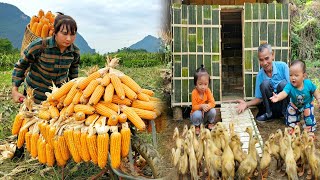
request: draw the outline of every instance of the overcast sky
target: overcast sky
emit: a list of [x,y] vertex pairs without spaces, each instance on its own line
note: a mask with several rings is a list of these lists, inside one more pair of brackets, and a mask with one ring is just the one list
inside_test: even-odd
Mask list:
[[78,26],[78,31],[88,43],[90,47],[96,49],[97,52],[102,53],[112,52],[124,47],[127,47],[149,35],[159,37],[161,13],[161,0],[93,0],[95,1],[89,0],[0,0],[0,2],[3,2],[15,5],[23,12],[30,17],[37,14],[39,9],[43,9],[46,13],[49,9],[53,12],[62,12],[73,17],[76,21]]

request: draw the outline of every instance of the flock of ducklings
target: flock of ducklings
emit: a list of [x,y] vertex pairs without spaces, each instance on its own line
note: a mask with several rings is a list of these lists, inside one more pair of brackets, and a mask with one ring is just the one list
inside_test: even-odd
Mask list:
[[[316,179],[320,180],[320,151],[315,149],[314,140],[306,131],[301,132],[299,126],[296,126],[292,134],[289,133],[289,129],[285,128],[284,133],[280,128],[276,132],[270,134],[268,139],[264,144],[261,160],[255,146],[259,139],[253,135],[252,127],[247,127],[245,131],[249,134],[249,148],[247,153],[242,150],[242,143],[239,136],[234,130],[234,125],[231,121],[229,125],[229,130],[219,121],[211,131],[203,126],[200,126],[200,133],[198,137],[195,133],[195,126],[191,125],[189,130],[187,125],[184,126],[182,134],[180,136],[177,126],[174,131],[173,138],[176,143],[176,147],[172,149],[172,161],[180,176],[184,177],[190,175],[192,179],[199,179],[201,175],[207,172],[208,179],[250,179],[253,175],[258,176],[259,172],[262,180],[268,178],[268,170],[273,156],[277,163],[276,170],[284,176],[286,173],[289,180],[297,180],[299,176],[303,176],[308,165],[308,172],[307,179]],[[285,171],[282,170],[284,165]]]

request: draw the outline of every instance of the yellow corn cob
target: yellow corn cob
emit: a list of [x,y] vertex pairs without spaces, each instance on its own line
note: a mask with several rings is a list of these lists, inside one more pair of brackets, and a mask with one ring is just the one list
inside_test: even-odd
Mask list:
[[136,100],[134,101],[133,101],[131,106],[137,108],[146,110],[150,110],[151,111],[155,109],[155,107],[153,103],[144,101]]
[[50,114],[52,118],[58,118],[60,115],[58,108],[54,106],[50,106],[49,109]]
[[26,129],[24,129],[20,131],[19,131],[17,143],[17,147],[20,148],[23,146],[25,140],[25,136],[28,131],[27,127]]
[[125,113],[121,113],[118,118],[119,123],[125,123],[127,120],[127,115]]
[[100,82],[101,85],[104,86],[108,86],[110,83],[110,78],[109,74],[105,74],[101,81]]
[[87,137],[87,133],[82,131],[81,132],[81,138],[80,136],[81,140],[80,138],[81,146],[81,152],[83,160],[86,162],[90,161],[91,157],[90,159],[90,154],[88,149],[87,140],[86,142]]
[[131,133],[130,128],[129,128],[127,123],[123,123],[122,126],[122,128],[120,132],[121,136],[121,157],[126,157],[128,155],[130,146],[131,137]]
[[79,111],[79,113],[78,111],[75,115],[75,120],[80,121],[84,120],[85,119],[85,115],[84,112]]
[[38,155],[37,140],[38,142],[39,134],[37,133],[33,133],[31,136],[31,142],[30,140],[31,144],[31,156],[34,158],[36,158]]
[[153,97],[151,96],[149,97],[150,101],[162,102],[163,101],[159,98]]
[[[37,145],[38,157],[38,161],[41,163],[43,163],[43,154],[44,153],[40,152],[41,148],[41,138],[42,137],[38,138]],[[45,148],[44,151],[45,153]]]
[[64,134],[68,135],[67,136],[67,138],[69,150],[71,154],[74,161],[74,162],[79,163],[81,160],[81,158],[77,149],[76,150],[75,142],[73,136],[73,132],[71,130],[67,130],[63,132],[65,133]]
[[144,122],[137,114],[132,108],[125,106],[121,106],[121,111],[126,114],[129,120],[136,126],[138,130],[145,130],[146,126]]
[[101,169],[105,168],[106,164],[107,164],[108,154],[109,141],[109,137],[108,133],[103,133],[105,134],[99,134],[97,137],[97,141],[98,157],[98,165]]
[[98,80],[94,79],[96,80],[92,80],[86,88],[85,88],[83,92],[83,96],[86,98],[89,98],[94,91],[95,89],[99,84]]
[[112,100],[112,98],[114,94],[114,88],[112,84],[110,83],[105,89],[104,97],[104,101],[107,102],[111,102]]
[[155,112],[153,111],[145,110],[137,108],[132,107],[132,108],[138,115],[140,117],[143,119],[149,120],[153,120],[156,119],[157,116]]
[[38,159],[40,163],[45,164],[47,162],[46,153],[46,142],[41,138],[39,138],[38,141]]
[[81,159],[83,159],[83,157],[81,149],[82,148],[81,145],[81,135],[80,130],[74,130],[73,133],[73,137],[75,146]]
[[81,97],[83,93],[81,92],[83,91],[78,91],[74,97],[72,101],[73,104],[79,104],[80,100]]
[[109,117],[112,115],[117,115],[117,112],[116,112],[111,109],[100,103],[99,103],[95,106],[97,113],[98,113],[104,116]]
[[116,95],[113,95],[112,99],[112,103],[124,105],[130,106],[132,102],[130,99],[126,98],[122,100]]
[[67,107],[63,107],[65,108],[62,108],[60,112],[60,116],[66,116],[66,111]]
[[58,141],[56,140],[54,140],[54,151],[55,159],[57,160],[57,164],[61,166],[63,166],[67,163],[66,162],[62,157],[62,156],[61,152],[59,148]]
[[31,139],[30,140],[31,136],[31,133],[28,131],[25,135],[26,148],[29,153],[31,153],[31,141],[30,143]]
[[74,109],[75,105],[72,103],[70,103],[68,107],[67,105],[67,108],[65,112],[65,116],[69,117],[73,115],[72,114],[75,112]]
[[118,123],[118,115],[111,115],[108,120],[107,125],[112,126],[116,126]]
[[120,166],[121,150],[121,134],[117,131],[118,127],[114,126],[113,131],[110,137],[110,150],[111,162],[111,166],[114,168],[118,168]]
[[69,150],[67,146],[66,140],[65,140],[64,136],[59,136],[58,141],[59,150],[60,150],[63,160],[66,161],[70,158],[70,154]]
[[120,80],[116,75],[112,74],[110,75],[111,83],[112,83],[116,93],[120,98],[122,101],[125,97],[125,93],[123,88],[121,84],[122,84]]
[[95,134],[91,135],[89,135],[91,134],[87,135],[86,139],[87,145],[91,159],[93,163],[93,164],[97,164],[98,162],[98,158],[97,143],[97,136]]
[[49,124],[45,124],[45,129],[44,127],[45,132],[45,136],[43,137],[46,137],[46,141],[48,142],[50,138],[49,139],[50,133],[50,128],[51,128]]
[[24,120],[23,115],[22,113],[18,113],[15,117],[14,122],[12,128],[12,134],[15,135],[19,133],[23,120]]
[[56,129],[54,126],[49,128],[49,133],[47,134],[48,138],[47,136],[48,140],[47,138],[49,144],[52,146],[53,144],[53,140],[56,133]]
[[63,103],[65,98],[66,98],[67,94],[65,94],[65,95],[61,97],[58,101],[58,103],[56,107],[59,109],[61,109],[65,106],[64,105]]
[[125,92],[126,97],[128,97],[128,99],[133,100],[137,99],[137,94],[131,89],[126,85],[124,84],[122,84],[122,86]]
[[46,146],[45,155],[46,153],[47,166],[51,167],[53,166],[55,162],[55,158],[53,146],[49,144],[46,144],[45,148]]
[[52,96],[52,100],[58,100],[63,96],[67,94],[75,83],[74,81],[70,81],[68,82],[63,85],[58,89],[56,90],[58,91],[53,92],[51,98]]
[[137,99],[144,101],[150,101],[150,96],[146,94],[141,92],[142,93],[138,93],[137,95]]
[[97,71],[91,74],[87,77],[78,83],[78,89],[82,90],[86,88],[90,82],[91,82],[96,79],[101,77],[101,74]]
[[118,112],[120,109],[119,105],[109,102],[101,101],[98,103],[100,103],[111,109],[116,112]]
[[64,103],[63,101],[64,106],[68,106],[73,100],[78,91],[77,87],[77,83],[76,82],[68,93],[65,99],[64,98]]
[[142,91],[141,92],[150,96],[153,96],[154,94],[155,93],[151,90],[147,89],[142,89]]
[[95,113],[96,109],[95,111],[95,108],[89,105],[86,105],[78,104],[74,106],[74,110],[76,113],[81,111],[82,112],[83,112],[87,115],[91,115]]
[[80,103],[83,104],[87,104],[89,102],[89,98],[84,97],[83,93],[82,96],[80,98]]
[[85,125],[89,126],[92,122],[98,118],[99,118],[99,114],[93,114],[88,117],[87,118],[85,121]]
[[38,117],[41,119],[46,120],[50,120],[51,119],[51,115],[49,111],[48,110],[40,109],[38,113]]
[[105,89],[102,85],[98,85],[92,94],[89,100],[89,105],[93,106],[94,105],[98,103],[103,95],[105,91]]
[[122,76],[119,77],[122,83],[127,85],[129,87],[135,92],[137,93],[141,92],[141,87],[130,77],[126,75]]

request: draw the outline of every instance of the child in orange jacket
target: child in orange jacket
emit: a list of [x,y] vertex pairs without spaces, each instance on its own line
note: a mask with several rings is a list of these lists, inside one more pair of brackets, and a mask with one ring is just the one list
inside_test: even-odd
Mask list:
[[199,134],[200,130],[200,124],[208,124],[208,128],[211,129],[213,128],[215,122],[216,110],[214,109],[215,105],[215,101],[213,95],[208,87],[210,80],[210,76],[206,69],[205,69],[203,65],[201,65],[201,67],[197,69],[194,75],[194,82],[195,88],[192,92],[192,108],[191,112],[190,119],[193,125],[195,125],[196,129],[196,134]]

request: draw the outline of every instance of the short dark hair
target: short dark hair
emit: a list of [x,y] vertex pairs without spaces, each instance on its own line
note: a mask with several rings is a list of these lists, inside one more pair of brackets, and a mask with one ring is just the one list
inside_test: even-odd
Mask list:
[[306,73],[306,65],[304,61],[300,60],[295,60],[291,62],[290,66],[296,65],[296,64],[300,65],[301,69],[302,67],[303,73]]
[[56,34],[60,31],[61,27],[62,26],[66,26],[66,27],[68,34],[70,31],[72,35],[75,35],[77,32],[77,25],[75,21],[71,16],[65,15],[63,13],[59,12],[57,12],[58,15],[56,17],[54,23],[54,33]]
[[[196,68],[196,72],[194,74],[194,85],[196,86],[197,85],[197,81],[200,76],[204,75],[208,75],[209,77],[210,78],[209,74],[206,69],[205,70],[203,63],[197,70]],[[210,83],[210,79],[209,80],[209,85]]]

